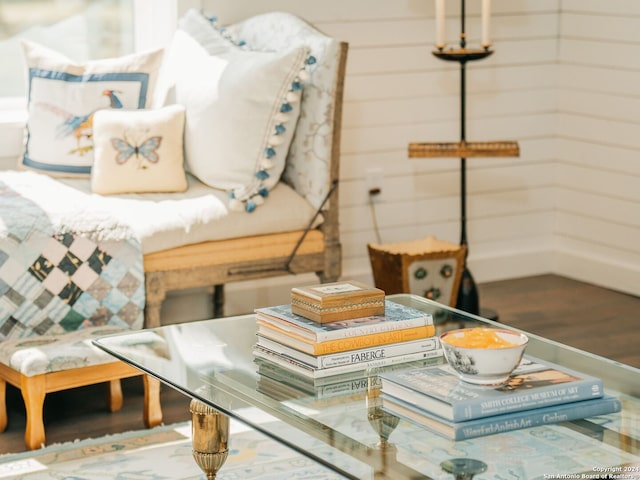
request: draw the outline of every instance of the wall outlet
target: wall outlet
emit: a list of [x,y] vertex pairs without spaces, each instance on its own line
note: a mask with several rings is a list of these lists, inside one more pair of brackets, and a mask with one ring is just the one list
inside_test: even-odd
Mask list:
[[366,193],[369,195],[378,195],[382,192],[383,180],[384,173],[382,167],[372,167],[365,170],[365,179]]

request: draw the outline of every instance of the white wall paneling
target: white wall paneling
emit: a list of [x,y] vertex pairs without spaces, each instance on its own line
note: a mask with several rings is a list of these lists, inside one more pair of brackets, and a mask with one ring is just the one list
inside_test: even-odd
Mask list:
[[591,0],[561,0],[558,58],[557,96],[558,100],[557,129],[556,211],[553,230],[555,259],[554,270],[586,281],[638,295],[640,291],[640,166],[638,161],[640,146],[640,40],[637,27],[640,20],[640,3],[626,0],[603,2]]

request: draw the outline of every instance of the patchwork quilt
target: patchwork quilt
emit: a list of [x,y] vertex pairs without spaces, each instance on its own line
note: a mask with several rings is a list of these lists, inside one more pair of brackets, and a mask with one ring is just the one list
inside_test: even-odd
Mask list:
[[65,212],[53,215],[5,180],[0,179],[0,340],[38,335],[63,333],[91,326],[110,325],[134,329],[142,327],[145,298],[142,252],[139,240],[132,234],[131,229],[102,212],[88,211],[81,205],[69,205]]

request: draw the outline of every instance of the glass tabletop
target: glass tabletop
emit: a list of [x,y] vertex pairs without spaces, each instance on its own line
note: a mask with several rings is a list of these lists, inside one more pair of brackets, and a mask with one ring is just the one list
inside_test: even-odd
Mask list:
[[[376,388],[379,384],[379,373],[399,366],[373,368],[346,376],[338,384],[325,379],[309,380],[253,356],[257,327],[254,314],[239,316],[172,325],[103,337],[93,341],[97,346],[187,395],[259,431],[316,461],[346,478],[377,479],[470,478],[475,472],[478,479],[613,478],[640,479],[640,370],[530,334],[526,353],[601,378],[607,391],[621,399],[622,411],[615,414],[518,430],[461,441],[455,441],[392,415],[382,408]],[[399,294],[388,299],[432,314],[438,324],[469,326],[479,324],[517,330],[443,305],[415,295]],[[442,356],[406,364],[402,366],[444,363]],[[464,477],[480,464],[482,468]],[[606,478],[607,472],[619,476]]]

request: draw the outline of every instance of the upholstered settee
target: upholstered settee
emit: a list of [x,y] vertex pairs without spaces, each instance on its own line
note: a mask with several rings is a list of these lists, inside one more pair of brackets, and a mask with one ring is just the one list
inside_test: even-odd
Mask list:
[[[109,381],[118,408],[118,380],[134,373],[117,369],[109,359],[88,351],[78,353],[75,347],[90,347],[91,329],[155,327],[161,324],[161,309],[168,291],[214,286],[214,316],[223,314],[224,285],[230,282],[312,272],[322,281],[336,281],[342,272],[338,216],[338,188],[341,116],[347,45],[326,36],[292,14],[278,13],[263,14],[233,25],[224,25],[194,9],[183,17],[172,44],[165,50],[78,65],[42,46],[28,43],[24,47],[29,76],[29,110],[24,149],[18,169],[0,172],[2,202],[0,230],[0,342],[9,342],[0,352],[0,395],[4,398],[5,381],[20,387],[26,377],[63,378],[50,388],[44,380],[26,401],[28,413],[27,444],[32,449],[44,442],[41,408],[45,393],[82,384],[82,367],[94,369],[83,384]],[[57,336],[55,354],[31,349],[39,366],[21,360],[21,338]],[[144,421],[151,426],[161,420],[157,382],[149,384]],[[60,361],[66,348],[82,361]],[[0,407],[0,430],[8,422]],[[101,363],[110,367],[99,373]]]

